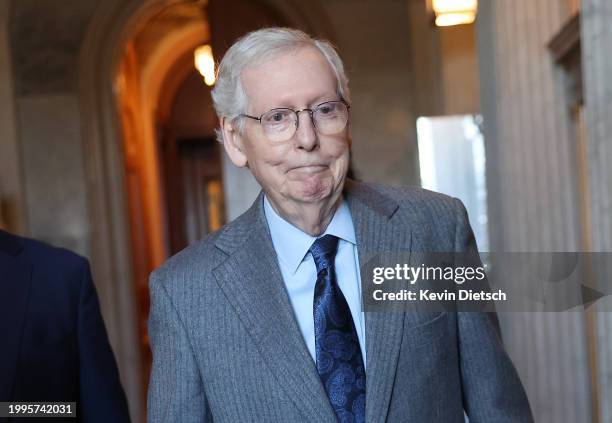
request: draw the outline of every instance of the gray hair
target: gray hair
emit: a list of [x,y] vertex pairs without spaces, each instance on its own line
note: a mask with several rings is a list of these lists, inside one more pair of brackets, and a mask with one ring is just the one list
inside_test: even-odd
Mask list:
[[[333,45],[329,41],[316,39],[299,30],[279,27],[272,27],[258,30],[248,33],[233,44],[224,56],[217,69],[217,74],[215,86],[211,92],[214,107],[219,118],[225,117],[231,120],[246,112],[248,105],[248,98],[244,89],[241,78],[242,74],[247,67],[255,65],[291,50],[309,46],[316,48],[323,55],[335,74],[338,85],[338,93],[345,101],[350,102],[350,93],[343,63]],[[223,142],[222,132],[217,131],[218,141]],[[237,129],[242,130],[242,125]]]

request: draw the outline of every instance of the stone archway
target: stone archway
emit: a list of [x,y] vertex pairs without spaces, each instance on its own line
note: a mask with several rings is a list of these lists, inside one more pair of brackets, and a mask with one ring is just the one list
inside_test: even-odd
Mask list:
[[100,3],[89,27],[81,49],[79,68],[79,88],[87,186],[93,243],[91,251],[92,267],[98,286],[102,308],[105,312],[109,336],[114,347],[124,386],[130,406],[133,421],[143,421],[145,413],[141,356],[138,340],[136,301],[133,282],[127,204],[127,196],[124,174],[125,166],[119,117],[113,84],[120,61],[124,43],[131,36],[129,30],[173,1],[161,1],[113,0]]

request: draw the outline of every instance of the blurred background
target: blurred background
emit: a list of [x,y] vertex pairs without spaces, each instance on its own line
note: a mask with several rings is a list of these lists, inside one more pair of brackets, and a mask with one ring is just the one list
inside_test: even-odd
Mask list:
[[[0,225],[13,232],[72,249],[90,259],[110,339],[115,352],[134,421],[144,422],[146,389],[151,360],[146,329],[149,304],[147,278],[165,259],[244,212],[260,190],[248,171],[233,168],[213,134],[217,123],[210,96],[213,65],[239,35],[269,25],[292,26],[334,42],[345,62],[352,92],[351,122],[353,141],[351,172],[356,179],[399,185],[419,185],[462,198],[467,207],[481,251],[557,252],[568,251],[612,251],[612,4],[606,0],[4,0],[0,4]],[[500,316],[505,343],[526,388],[537,422],[612,422],[612,316],[603,298],[593,305],[559,313],[505,313]]]

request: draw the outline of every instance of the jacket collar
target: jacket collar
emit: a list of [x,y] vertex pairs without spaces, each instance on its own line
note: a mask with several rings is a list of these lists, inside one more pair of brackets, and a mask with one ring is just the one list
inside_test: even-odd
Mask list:
[[[230,256],[250,235],[252,231],[263,226],[264,226],[269,235],[269,232],[264,210],[264,194],[262,190],[252,205],[246,212],[224,228],[215,242],[216,246]],[[353,217],[353,223],[357,228],[358,224],[355,220],[354,215],[356,211],[366,208],[372,213],[376,215],[383,220],[389,220],[399,207],[396,201],[382,194],[373,188],[366,184],[349,179],[347,179],[343,192],[346,201]]]

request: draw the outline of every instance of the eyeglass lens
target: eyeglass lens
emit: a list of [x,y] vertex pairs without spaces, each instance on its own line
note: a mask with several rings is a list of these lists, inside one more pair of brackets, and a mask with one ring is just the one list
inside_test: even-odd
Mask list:
[[292,137],[296,131],[299,123],[298,113],[303,112],[308,112],[312,117],[315,128],[321,135],[332,135],[341,132],[346,126],[348,119],[348,108],[342,101],[334,101],[321,104],[311,111],[307,109],[297,112],[291,109],[286,108],[272,109],[261,116],[261,122],[268,138],[272,141],[277,142],[286,141]]

